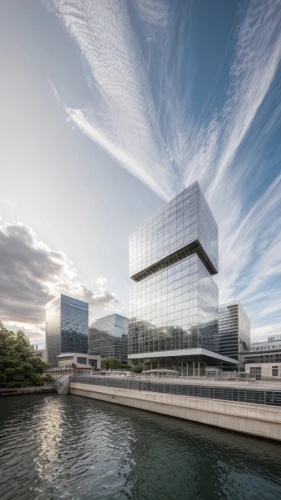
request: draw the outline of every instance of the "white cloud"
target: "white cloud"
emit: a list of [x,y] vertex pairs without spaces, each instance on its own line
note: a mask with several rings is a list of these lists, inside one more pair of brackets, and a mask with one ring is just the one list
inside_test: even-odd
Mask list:
[[31,344],[38,344],[40,349],[44,347],[45,339],[44,340],[45,332],[45,324],[43,323],[36,325],[27,323],[23,323],[19,322],[18,323],[7,321],[4,322],[6,328],[11,331],[16,332],[20,330],[24,332],[25,334],[29,339]]
[[276,323],[278,324],[270,324],[263,326],[257,327],[253,329],[252,330],[252,341],[255,342],[266,340],[269,336],[274,335],[281,334],[281,323]]
[[2,202],[3,204],[8,206],[9,207],[14,209],[17,208],[17,204],[15,202],[8,199],[6,199],[2,200]]
[[[115,0],[95,0],[95,2],[84,2],[80,0],[71,0],[63,2],[54,0],[53,6],[71,36],[77,43],[89,69],[87,80],[92,82],[93,94],[93,102],[82,109],[66,108],[67,114],[73,123],[117,160],[120,164],[166,199],[172,196],[177,184],[173,167],[170,163],[150,86],[149,77],[141,48],[130,20],[130,14],[126,2]],[[167,17],[170,10],[166,9],[161,18],[164,27],[165,14]],[[148,8],[149,2],[145,5],[141,1],[143,15]]]
[[55,98],[58,103],[58,104],[62,104],[60,96],[58,91],[55,85],[51,79],[48,79],[48,82],[50,86],[52,92]]
[[32,229],[20,223],[11,224],[5,223],[0,223],[0,277],[0,320],[6,323],[22,325],[29,334],[38,340],[42,333],[45,317],[45,303],[57,294],[63,293],[88,302],[91,309],[96,312],[107,311],[118,305],[118,299],[116,295],[99,284],[93,290],[86,284],[80,282],[77,278],[77,272],[72,263],[64,253],[52,249],[38,238]]
[[100,278],[99,276],[96,280],[96,283],[101,286],[108,282],[107,278],[106,278],[102,276]]

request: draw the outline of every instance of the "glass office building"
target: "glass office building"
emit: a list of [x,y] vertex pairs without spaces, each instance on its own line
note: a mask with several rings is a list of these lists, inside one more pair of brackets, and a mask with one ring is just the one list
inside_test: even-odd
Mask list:
[[251,329],[250,321],[239,300],[231,303],[225,304],[219,306],[219,353],[237,360],[241,363],[242,361],[242,354],[250,349],[251,342],[250,337],[250,327]]
[[62,353],[67,353],[71,352],[80,353],[88,353],[88,303],[64,295],[60,295],[46,304],[46,349],[47,361],[52,365],[57,365],[57,356]]
[[116,358],[122,361],[127,361],[128,357],[128,318],[118,314],[112,314],[105,317],[98,319],[89,326],[89,354],[99,355],[103,358]]
[[130,360],[143,363],[146,368],[159,368],[174,369],[185,375],[198,375],[204,373],[206,366],[219,365],[223,361],[235,364],[235,360],[219,355],[218,316],[218,289],[212,277],[218,270],[218,229],[215,221],[197,181],[160,209],[131,235],[129,252],[130,258],[130,276],[135,282],[130,295],[130,314],[128,347]]

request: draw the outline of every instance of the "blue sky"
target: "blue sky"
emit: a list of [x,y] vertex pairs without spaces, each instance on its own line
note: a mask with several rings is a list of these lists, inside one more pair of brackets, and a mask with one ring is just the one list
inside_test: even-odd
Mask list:
[[220,269],[216,281],[219,287],[221,303],[237,299],[241,301],[251,320],[253,339],[264,339],[270,334],[281,333],[281,146],[280,62],[281,56],[281,5],[278,0],[230,1],[218,0],[175,1],[145,0],[45,0],[3,0],[0,4],[2,78],[0,84],[2,119],[1,127],[0,240],[1,262],[0,317],[11,329],[22,325],[33,340],[42,345],[44,341],[44,303],[54,294],[61,291],[89,300],[92,319],[114,311],[127,315],[130,281],[128,275],[128,237],[130,232],[164,203],[195,180],[199,181],[219,226],[220,248]]

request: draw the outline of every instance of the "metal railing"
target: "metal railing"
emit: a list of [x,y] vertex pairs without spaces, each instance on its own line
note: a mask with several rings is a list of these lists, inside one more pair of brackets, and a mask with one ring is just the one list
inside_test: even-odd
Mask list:
[[272,406],[281,406],[281,390],[271,390],[259,388],[255,389],[249,388],[228,387],[218,386],[185,384],[153,381],[121,378],[117,378],[102,376],[78,376],[70,376],[70,382],[107,387],[112,387],[130,390],[146,391],[151,392],[162,393],[181,396],[196,397],[244,403],[248,403]]

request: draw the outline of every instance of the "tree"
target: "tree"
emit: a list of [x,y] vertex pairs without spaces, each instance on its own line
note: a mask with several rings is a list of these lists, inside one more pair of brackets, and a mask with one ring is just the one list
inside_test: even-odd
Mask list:
[[130,370],[130,366],[127,363],[116,358],[106,358],[101,361],[101,365],[102,369],[106,369],[107,370],[111,369],[116,370]]
[[132,371],[136,373],[142,373],[143,369],[143,365],[141,364],[136,364],[138,365],[133,365],[131,368]]
[[22,331],[15,333],[6,329],[0,321],[0,387],[19,387],[44,385],[43,371],[47,364],[33,355],[33,349],[30,344],[28,339]]

